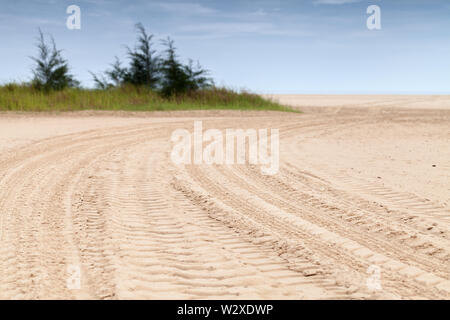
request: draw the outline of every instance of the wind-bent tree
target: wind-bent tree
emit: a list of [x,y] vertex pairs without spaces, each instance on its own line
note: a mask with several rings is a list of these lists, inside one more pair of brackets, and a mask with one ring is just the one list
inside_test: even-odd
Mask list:
[[36,45],[38,49],[38,53],[37,57],[30,57],[37,64],[33,70],[34,77],[32,81],[32,86],[37,89],[46,91],[53,90],[61,90],[68,87],[77,87],[80,83],[74,79],[74,76],[70,74],[68,62],[61,56],[61,50],[57,49],[53,37],[51,37],[51,44],[46,43],[44,36],[40,28],[39,33],[38,41]]

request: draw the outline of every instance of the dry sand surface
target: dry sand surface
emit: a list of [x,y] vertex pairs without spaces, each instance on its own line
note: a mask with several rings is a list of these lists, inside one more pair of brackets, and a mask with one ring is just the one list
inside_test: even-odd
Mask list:
[[303,109],[311,107],[345,108],[354,107],[359,108],[363,107],[368,108],[380,108],[387,109],[392,108],[396,109],[400,108],[415,109],[445,109],[450,110],[450,95],[385,95],[287,95],[275,95],[262,95],[265,97],[285,104]]
[[[129,298],[248,299],[316,299],[450,298],[450,110],[425,107],[435,103],[432,96],[423,108],[383,108],[383,101],[370,108],[348,108],[338,105],[306,110],[305,114],[242,112],[194,112],[143,114],[106,113],[79,113],[54,115],[0,114],[0,298],[42,299],[51,298],[125,299]],[[192,131],[194,119],[201,119],[205,128],[278,128],[280,132],[280,171],[274,176],[263,176],[256,165],[174,165],[170,159],[172,131],[181,127]],[[72,266],[79,266],[81,273],[81,290],[72,290],[67,284]],[[369,270],[380,270],[381,291],[367,285],[374,276]]]

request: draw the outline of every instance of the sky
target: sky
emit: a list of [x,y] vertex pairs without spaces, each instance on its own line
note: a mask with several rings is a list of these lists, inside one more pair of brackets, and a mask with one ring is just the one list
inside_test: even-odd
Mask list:
[[[174,40],[181,58],[199,61],[219,86],[249,90],[256,93],[325,94],[450,94],[450,0],[205,0],[69,0],[0,0],[0,83],[31,80],[33,63],[30,57],[36,54],[35,45],[39,27],[46,34],[51,34],[70,64],[72,73],[87,87],[94,85],[89,71],[98,72],[107,69],[117,56],[126,62],[126,45],[133,47],[136,38],[135,24],[141,22],[154,37],[155,48],[162,49],[160,40],[170,37]],[[66,12],[68,5],[78,5],[81,11],[81,30],[69,30],[65,22],[69,16]],[[381,14],[381,30],[369,30],[367,26],[367,8],[372,5],[379,6]]]

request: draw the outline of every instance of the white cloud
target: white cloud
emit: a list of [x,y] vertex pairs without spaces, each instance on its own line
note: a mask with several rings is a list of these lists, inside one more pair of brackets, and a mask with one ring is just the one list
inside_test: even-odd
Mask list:
[[210,38],[219,38],[243,35],[253,34],[267,36],[292,36],[299,37],[310,36],[311,33],[295,29],[278,27],[271,23],[259,22],[224,22],[220,23],[205,23],[185,25],[179,29],[181,35],[198,38],[198,37],[203,38],[203,37]]
[[17,23],[17,22],[22,24],[43,25],[63,25],[65,21],[63,20],[51,19],[39,18],[37,17],[21,16],[13,14],[0,14],[0,19],[2,22],[9,21],[13,21]]
[[318,4],[333,5],[339,5],[353,3],[359,2],[362,0],[314,0],[314,4]]
[[198,3],[178,2],[153,2],[148,5],[160,9],[164,11],[180,14],[195,15],[210,15],[216,13],[216,10],[202,5]]
[[184,26],[181,31],[194,32],[209,32],[232,33],[260,33],[272,28],[272,24],[266,23],[241,23],[237,22],[229,23],[223,22],[225,23],[211,23],[190,25]]
[[267,16],[268,14],[265,10],[261,9],[258,9],[258,10],[252,13],[251,14],[251,15],[258,16]]

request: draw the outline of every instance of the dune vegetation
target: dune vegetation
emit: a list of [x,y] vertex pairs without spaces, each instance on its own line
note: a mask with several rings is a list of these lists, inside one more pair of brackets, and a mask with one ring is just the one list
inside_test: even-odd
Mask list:
[[103,89],[66,88],[62,90],[55,90],[45,91],[39,90],[27,84],[19,84],[11,83],[0,87],[0,111],[65,111],[88,110],[110,110],[143,111],[183,110],[206,109],[266,110],[281,111],[294,111],[290,108],[283,106],[275,102],[264,99],[258,95],[221,88],[214,87],[185,93],[178,95],[164,96],[152,89],[130,85]]
[[118,57],[108,70],[98,73],[91,72],[95,88],[84,88],[71,72],[69,63],[62,55],[62,51],[58,49],[52,36],[49,42],[40,29],[36,44],[37,56],[30,58],[34,61],[33,78],[27,83],[11,83],[0,86],[0,111],[69,111],[93,109],[98,110],[117,110],[140,111],[211,109],[271,110],[282,111],[293,111],[292,109],[251,93],[216,87],[212,78],[209,77],[209,71],[202,68],[198,62],[195,65],[191,59],[187,64],[182,62],[178,56],[173,40],[169,38],[161,41],[166,50],[159,52],[153,49],[152,35],[148,33],[141,24],[136,24],[137,40],[134,47],[126,47],[127,63],[124,67]]

